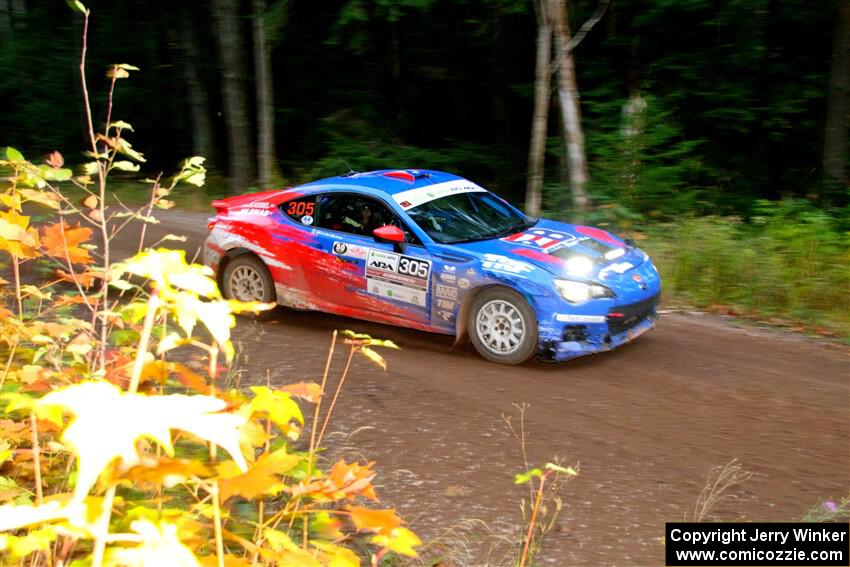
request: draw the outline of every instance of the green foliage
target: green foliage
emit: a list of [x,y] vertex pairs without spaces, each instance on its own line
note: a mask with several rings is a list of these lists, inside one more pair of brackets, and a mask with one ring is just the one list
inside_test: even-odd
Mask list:
[[690,217],[653,226],[645,232],[646,240],[639,243],[653,258],[660,271],[667,296],[699,306],[731,306],[745,314],[759,314],[799,322],[810,327],[822,327],[850,338],[850,284],[847,267],[850,263],[850,235],[833,216],[802,201],[786,201],[779,203],[759,201],[749,222],[729,217]]
[[702,141],[686,139],[681,126],[670,109],[664,108],[662,100],[652,96],[630,99],[606,98],[604,102],[588,102],[587,106],[592,117],[598,117],[601,128],[588,132],[589,157],[592,174],[589,189],[597,204],[621,207],[643,216],[653,218],[668,218],[698,209],[700,195],[704,193],[703,184],[716,183],[716,179],[706,179],[698,153]]

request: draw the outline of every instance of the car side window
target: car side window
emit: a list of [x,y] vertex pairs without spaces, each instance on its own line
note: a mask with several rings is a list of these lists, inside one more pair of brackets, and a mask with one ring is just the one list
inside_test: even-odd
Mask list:
[[319,216],[318,221],[318,227],[364,236],[371,237],[374,230],[382,226],[391,225],[400,227],[405,232],[406,240],[411,243],[418,243],[418,239],[409,230],[387,206],[374,198],[350,193],[331,193],[319,196],[318,203]]
[[295,222],[308,226],[314,225],[316,220],[316,196],[310,196],[286,202],[281,205],[281,210]]

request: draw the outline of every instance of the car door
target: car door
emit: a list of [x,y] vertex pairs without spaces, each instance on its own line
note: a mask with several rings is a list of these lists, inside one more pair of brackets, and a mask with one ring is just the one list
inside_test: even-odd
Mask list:
[[[330,284],[323,284],[341,313],[378,321],[422,327],[430,322],[430,289],[432,261],[427,250],[399,217],[381,199],[357,193],[331,192],[320,195],[317,201],[317,236],[320,246],[333,256],[335,269]],[[373,235],[372,230],[387,225],[397,226],[405,232],[406,242],[402,245],[377,241]]]

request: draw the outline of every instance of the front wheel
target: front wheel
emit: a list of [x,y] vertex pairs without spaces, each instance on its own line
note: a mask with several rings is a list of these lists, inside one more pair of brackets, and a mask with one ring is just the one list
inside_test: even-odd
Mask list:
[[536,354],[538,338],[537,321],[534,312],[523,297],[515,291],[505,288],[493,288],[482,291],[475,299],[471,309],[468,322],[468,334],[477,351],[486,359],[497,363],[515,365],[524,362]]

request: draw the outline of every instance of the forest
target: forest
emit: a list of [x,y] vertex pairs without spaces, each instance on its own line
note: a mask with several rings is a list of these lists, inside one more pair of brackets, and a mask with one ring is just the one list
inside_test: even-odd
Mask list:
[[[105,110],[109,81],[99,70],[117,62],[138,66],[131,87],[116,91],[113,103],[127,121],[138,126],[132,143],[145,149],[148,169],[172,169],[183,155],[204,155],[209,168],[208,197],[292,184],[355,170],[402,167],[444,169],[469,177],[536,214],[597,224],[628,232],[659,257],[669,294],[703,306],[735,306],[732,311],[775,315],[839,331],[846,328],[850,296],[846,275],[850,195],[848,176],[850,109],[850,1],[838,0],[816,2],[764,0],[325,0],[216,0],[193,2],[91,1],[92,19],[88,42],[91,100],[96,115]],[[70,164],[83,161],[84,119],[77,72],[81,25],[61,3],[0,0],[0,101],[0,142],[39,156],[59,148]]]

